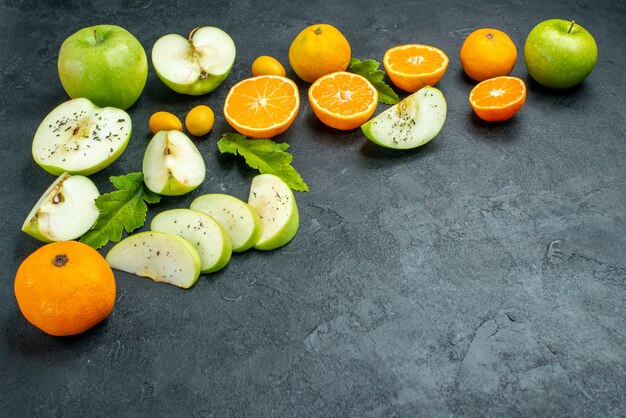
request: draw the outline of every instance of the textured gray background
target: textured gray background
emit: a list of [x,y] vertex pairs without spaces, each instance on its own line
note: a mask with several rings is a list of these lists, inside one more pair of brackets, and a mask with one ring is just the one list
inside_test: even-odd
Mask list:
[[[0,410],[5,416],[150,415],[228,416],[624,416],[626,385],[626,218],[625,77],[626,7],[623,2],[480,1],[396,2],[180,1],[175,5],[160,1],[60,2],[3,0],[0,6],[0,121],[2,164],[0,168],[2,279],[0,283]],[[254,172],[235,157],[219,156],[214,142],[229,128],[220,111],[229,86],[249,75],[251,61],[261,53],[275,56],[288,68],[287,52],[290,42],[304,26],[325,21],[340,28],[352,44],[354,57],[381,59],[386,48],[403,43],[425,43],[440,47],[451,57],[448,71],[438,86],[448,99],[448,118],[440,135],[427,146],[413,151],[393,152],[371,145],[359,131],[341,132],[324,127],[314,116],[305,98],[307,85],[299,81],[303,101],[297,121],[279,140],[290,143],[295,165],[311,188],[310,194],[297,193],[302,225],[294,241],[277,251],[237,254],[222,272],[201,278],[190,291],[117,272],[118,300],[108,320],[85,334],[70,338],[51,338],[29,325],[20,314],[12,292],[13,277],[20,262],[41,244],[19,230],[25,215],[54,178],[35,165],[30,155],[31,137],[47,112],[66,99],[56,73],[57,50],[64,39],[83,26],[110,22],[129,29],[149,51],[157,38],[168,33],[186,33],[195,26],[216,25],[231,34],[238,48],[235,67],[223,86],[203,98],[184,97],[168,91],[151,70],[143,97],[129,111],[135,127],[129,148],[115,164],[92,177],[103,193],[112,189],[107,177],[138,170],[149,134],[147,120],[154,111],[167,110],[182,116],[194,105],[204,103],[216,110],[217,123],[209,138],[196,142],[207,163],[207,179],[197,191],[179,198],[167,198],[150,209],[149,217],[164,209],[187,206],[199,194],[221,191],[245,198]],[[528,81],[528,102],[510,122],[488,125],[475,118],[466,99],[473,84],[462,73],[457,53],[465,36],[478,27],[496,27],[509,33],[520,52],[513,74]],[[597,68],[583,85],[564,92],[547,91],[529,80],[521,54],[526,35],[537,22],[553,17],[575,19],[594,34],[600,50]]]

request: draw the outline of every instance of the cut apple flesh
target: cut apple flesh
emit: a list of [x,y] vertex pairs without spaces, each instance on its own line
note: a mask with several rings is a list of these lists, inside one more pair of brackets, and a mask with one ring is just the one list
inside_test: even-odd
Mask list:
[[277,248],[286,244],[295,236],[299,226],[299,215],[294,196],[289,186],[280,178],[271,174],[262,174],[254,177],[251,186],[248,203],[258,214],[263,225],[261,237],[254,247],[261,250],[269,250]]
[[61,104],[46,116],[35,133],[32,145],[32,153],[37,164],[55,176],[64,173],[88,175],[100,170],[112,163],[124,151],[130,137],[132,126],[130,116],[124,111],[113,107],[99,108],[87,99],[83,98],[77,98]]
[[199,186],[205,178],[206,170],[203,158],[191,140],[183,132],[173,130],[171,131],[160,131],[152,138],[145,151],[143,162],[143,171],[145,184],[153,192],[165,195],[180,195],[188,192]]
[[78,238],[90,229],[96,221],[99,215],[99,210],[95,204],[95,200],[99,195],[99,191],[93,182],[86,177],[78,175],[73,176],[67,173],[62,173],[44,193],[28,215],[22,226],[22,230],[32,236],[44,242],[49,242],[71,240]]
[[435,137],[440,131],[446,119],[447,105],[444,96],[438,89],[427,86],[414,93],[369,121],[361,127],[366,136],[372,141],[380,146],[397,149],[409,149],[423,145]]
[[189,208],[208,214],[221,224],[223,228],[227,231],[232,243],[232,252],[238,252],[244,251],[254,246],[261,236],[262,230],[262,226],[261,221],[258,215],[251,206],[237,198],[229,195],[228,194],[207,194],[200,196],[193,201]]
[[140,276],[150,278],[154,281],[168,283],[183,288],[189,288],[196,282],[200,273],[200,258],[195,248],[187,241],[173,234],[153,231],[137,233],[124,239],[111,248],[106,257],[107,261],[112,268]]
[[232,250],[231,242],[227,233],[217,221],[205,213],[189,209],[174,209],[159,213],[151,222],[151,230],[171,233],[183,238],[193,245],[198,252],[201,262],[201,273],[207,273],[215,272],[225,267],[231,258]]

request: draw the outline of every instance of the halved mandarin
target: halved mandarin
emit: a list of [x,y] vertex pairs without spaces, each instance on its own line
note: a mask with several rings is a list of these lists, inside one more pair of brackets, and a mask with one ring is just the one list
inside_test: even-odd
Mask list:
[[368,80],[359,75],[347,72],[336,72],[323,76],[315,81],[308,90],[309,102],[316,116],[325,124],[336,129],[347,130],[358,128],[372,116],[378,103],[378,92]]
[[447,55],[441,50],[432,46],[417,44],[408,44],[394,47],[386,51],[383,58],[383,64],[389,78],[395,86],[408,92],[414,92],[428,85],[433,86],[443,77],[447,68],[449,61]]
[[511,118],[523,107],[526,97],[526,87],[524,81],[517,77],[501,76],[482,81],[471,90],[469,97],[469,101],[476,114],[482,119],[490,122],[503,121]]
[[225,100],[224,109],[224,115],[229,124],[241,134],[255,138],[271,138],[287,130],[293,122],[299,110],[300,100],[298,89],[295,83],[286,77],[270,75],[265,75],[246,79],[234,85],[230,90]]

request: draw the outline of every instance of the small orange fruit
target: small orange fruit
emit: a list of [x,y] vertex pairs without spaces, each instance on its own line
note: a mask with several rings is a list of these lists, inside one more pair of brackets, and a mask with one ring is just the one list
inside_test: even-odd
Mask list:
[[336,28],[327,24],[317,24],[308,27],[298,34],[290,46],[289,51],[289,61],[291,66],[298,76],[305,81],[311,83],[323,76],[334,72],[345,71],[348,67],[351,57],[351,49],[347,40],[341,32]]
[[460,51],[460,58],[463,69],[469,77],[476,81],[481,81],[495,77],[508,75],[515,65],[517,57],[517,51],[515,45],[508,35],[500,30],[489,28],[483,28],[472,32],[465,40]]
[[383,64],[389,78],[395,86],[408,92],[414,92],[428,85],[433,87],[444,76],[449,62],[447,55],[441,50],[432,46],[416,44],[409,44],[394,47],[386,51],[383,60]]
[[214,125],[214,113],[211,108],[205,105],[200,105],[191,109],[188,113],[185,119],[185,125],[188,132],[192,135],[198,137],[206,135],[211,130]]
[[259,56],[253,61],[251,71],[253,77],[264,75],[270,75],[285,76],[286,72],[284,68],[280,62],[274,58],[270,56]]
[[346,72],[336,72],[324,76],[315,81],[310,87],[308,91],[309,102],[316,116],[325,124],[336,129],[347,130],[355,129],[367,121],[375,111],[378,101],[378,92],[368,80],[359,75]]
[[169,112],[160,111],[154,113],[149,120],[149,127],[152,133],[155,134],[163,130],[182,130],[182,124],[179,118],[175,115]]
[[64,336],[82,333],[105,319],[113,309],[116,293],[116,284],[112,270],[100,253],[87,245],[76,241],[62,241],[45,245],[34,252],[23,261],[16,274],[14,285],[15,295],[20,309],[25,318],[36,327],[53,336]]
[[240,133],[255,138],[271,138],[285,131],[292,124],[299,110],[300,100],[298,89],[295,83],[286,77],[266,75],[246,79],[234,85],[230,90],[225,100],[224,109],[224,116],[230,125]]
[[523,107],[526,97],[526,87],[524,82],[520,78],[507,76],[501,76],[486,80],[476,85],[470,93],[469,100],[471,105],[475,112],[481,119],[491,122],[507,120],[511,118]]

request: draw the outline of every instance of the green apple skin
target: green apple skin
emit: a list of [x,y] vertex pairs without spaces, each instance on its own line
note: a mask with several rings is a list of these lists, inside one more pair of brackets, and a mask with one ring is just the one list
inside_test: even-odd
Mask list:
[[540,23],[532,29],[527,38],[524,49],[524,59],[530,76],[538,83],[546,87],[558,89],[565,89],[581,83],[592,71],[596,64],[598,51],[596,43],[592,35],[577,23],[572,26],[572,22],[560,19],[550,19]]
[[128,31],[118,26],[112,25],[98,25],[81,29],[66,39],[60,47],[58,62],[58,70],[60,79],[64,89],[71,98],[86,97],[99,107],[114,107],[125,110],[134,104],[142,93],[147,80],[148,68],[147,58],[144,48],[136,38]]

